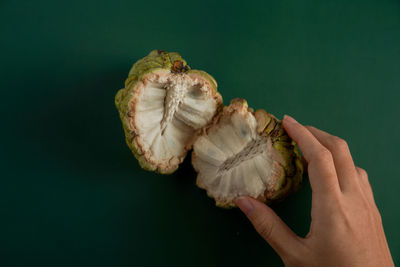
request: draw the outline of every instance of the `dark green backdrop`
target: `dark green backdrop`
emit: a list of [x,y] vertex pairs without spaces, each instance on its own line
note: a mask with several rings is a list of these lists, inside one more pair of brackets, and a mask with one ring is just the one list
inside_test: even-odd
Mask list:
[[[254,231],[242,214],[236,210],[220,210],[195,184],[195,174],[187,159],[178,172],[168,177],[142,171],[125,144],[122,128],[113,102],[116,91],[121,88],[132,64],[154,48],[180,52],[193,68],[206,70],[215,77],[226,104],[234,97],[245,97],[252,107],[266,109],[281,118],[286,112],[305,124],[311,124],[344,138],[348,141],[356,163],[368,171],[384,224],[392,254],[398,264],[400,257],[399,171],[400,5],[399,0],[321,1],[209,1],[129,1],[0,1],[1,150],[0,221],[0,266],[281,266],[281,260]],[[276,212],[300,235],[306,235],[309,226],[311,191],[307,179],[300,192],[275,207]]]

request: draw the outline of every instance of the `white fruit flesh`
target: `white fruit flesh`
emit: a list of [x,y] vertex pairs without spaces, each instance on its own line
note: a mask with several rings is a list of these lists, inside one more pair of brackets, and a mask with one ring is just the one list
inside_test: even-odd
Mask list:
[[283,173],[281,158],[273,148],[271,139],[267,136],[257,133],[257,123],[255,118],[251,112],[241,110],[237,110],[232,114],[226,114],[222,116],[218,122],[208,129],[207,133],[198,138],[194,144],[193,163],[199,174],[197,180],[198,185],[207,190],[209,195],[216,199],[218,205],[230,205],[235,198],[239,196],[246,195],[256,198],[263,198],[266,190],[273,191],[279,183]]
[[194,134],[196,130],[206,125],[213,117],[219,104],[212,94],[212,89],[209,84],[204,78],[196,74],[174,73],[164,70],[161,70],[145,75],[137,85],[134,91],[135,99],[131,105],[131,109],[135,115],[130,122],[132,128],[137,136],[135,140],[143,153],[149,161],[163,168],[167,166],[179,164],[187,149],[192,143],[194,139]]

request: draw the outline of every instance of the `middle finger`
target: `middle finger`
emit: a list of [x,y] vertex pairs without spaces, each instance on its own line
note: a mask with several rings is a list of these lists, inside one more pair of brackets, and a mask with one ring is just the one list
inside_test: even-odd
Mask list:
[[344,140],[311,126],[305,126],[317,139],[317,140],[331,152],[333,159],[341,190],[343,192],[350,190],[355,187],[359,187],[358,174],[355,167],[352,157],[347,144]]

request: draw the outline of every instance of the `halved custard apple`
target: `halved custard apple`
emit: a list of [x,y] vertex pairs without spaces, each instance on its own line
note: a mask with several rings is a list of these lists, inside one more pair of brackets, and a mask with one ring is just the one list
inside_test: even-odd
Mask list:
[[175,171],[183,160],[188,150],[192,148],[193,143],[200,129],[208,124],[220,109],[222,104],[222,97],[217,91],[217,84],[212,76],[203,71],[191,70],[184,59],[177,53],[170,53],[160,50],[153,50],[149,55],[136,62],[130,71],[125,83],[125,88],[119,90],[115,98],[115,103],[119,112],[126,138],[127,144],[144,169],[166,174]]
[[203,134],[194,142],[192,157],[192,164],[198,173],[197,180],[197,185],[207,191],[208,196],[214,198],[217,206],[228,208],[236,206],[233,201],[238,196],[250,196],[266,203],[281,199],[298,189],[302,180],[303,166],[296,145],[285,132],[280,121],[271,114],[263,110],[253,111],[244,99],[234,99],[229,106],[224,107],[222,112],[217,115],[209,126],[203,129]]

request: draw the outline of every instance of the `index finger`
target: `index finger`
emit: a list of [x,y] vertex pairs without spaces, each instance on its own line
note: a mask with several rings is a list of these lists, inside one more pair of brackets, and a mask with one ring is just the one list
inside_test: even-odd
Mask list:
[[310,182],[313,192],[322,192],[322,193],[334,191],[340,191],[338,180],[332,156],[329,150],[320,143],[309,130],[292,118],[292,117],[285,115],[283,121],[283,126],[288,134],[298,145],[308,163],[308,170]]

